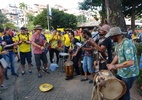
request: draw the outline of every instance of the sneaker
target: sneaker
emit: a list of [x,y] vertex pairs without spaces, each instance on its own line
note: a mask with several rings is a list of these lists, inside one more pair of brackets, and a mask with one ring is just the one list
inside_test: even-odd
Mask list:
[[32,62],[31,65],[32,66],[33,66]]
[[9,65],[7,68],[10,69]]
[[12,73],[14,74],[10,74],[18,77],[19,75],[16,73]]
[[29,70],[30,75],[32,72],[32,70]]
[[25,73],[25,71],[21,71],[23,72],[20,74],[24,75]]
[[93,80],[90,80],[89,82],[90,84],[93,83]]
[[70,80],[70,78],[68,77],[66,77],[65,80]]
[[88,80],[88,78],[84,78],[80,80],[83,81],[81,82],[86,81]]
[[1,87],[1,89],[7,89],[7,87],[6,86],[2,84]]
[[42,75],[40,74],[38,74],[38,78],[42,78]]
[[45,73],[50,74],[50,73],[47,68],[46,70],[44,69],[43,69],[43,73],[44,71]]

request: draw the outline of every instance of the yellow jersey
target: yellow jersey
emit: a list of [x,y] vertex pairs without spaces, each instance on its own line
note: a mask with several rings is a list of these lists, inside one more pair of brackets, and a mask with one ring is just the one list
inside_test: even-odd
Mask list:
[[51,34],[44,34],[46,38],[46,41],[49,42],[51,40],[52,36]]
[[57,48],[58,46],[58,41],[60,40],[60,36],[56,34],[54,37],[53,35],[51,41],[50,45],[51,43],[51,48]]
[[17,36],[17,41],[22,41],[20,40],[24,41],[19,45],[19,48],[20,52],[26,52],[24,53],[29,52],[31,51],[31,45],[27,43],[23,42],[25,41],[29,41],[30,39],[29,40],[29,35],[25,34],[26,35],[20,34],[18,35]]
[[68,47],[70,46],[71,42],[68,34],[64,34],[64,38],[63,36],[64,40],[64,45]]

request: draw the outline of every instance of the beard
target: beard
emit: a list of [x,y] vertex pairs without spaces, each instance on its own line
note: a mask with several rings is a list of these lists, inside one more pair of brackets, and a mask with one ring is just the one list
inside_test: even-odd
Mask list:
[[118,42],[118,40],[116,36],[114,36],[113,41],[113,42],[117,43],[115,42]]

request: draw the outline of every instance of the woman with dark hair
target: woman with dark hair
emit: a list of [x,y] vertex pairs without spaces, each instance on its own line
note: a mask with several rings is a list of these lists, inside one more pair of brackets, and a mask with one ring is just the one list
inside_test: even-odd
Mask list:
[[10,34],[10,28],[9,27],[5,27],[4,32],[3,40],[4,44],[4,50],[7,50],[8,52],[9,53],[5,56],[7,60],[8,58],[9,60],[11,71],[11,75],[18,76],[18,75],[19,74],[15,73],[14,62],[14,55],[13,48],[14,50],[14,45],[17,45],[19,43],[14,43],[12,39],[12,36]]

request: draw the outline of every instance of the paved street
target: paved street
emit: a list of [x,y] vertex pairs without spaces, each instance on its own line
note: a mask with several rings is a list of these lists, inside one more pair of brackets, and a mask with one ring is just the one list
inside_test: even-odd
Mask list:
[[[13,76],[10,75],[10,69],[9,72],[9,80],[5,80],[4,83],[8,88],[6,89],[0,89],[1,92],[0,96],[2,99],[3,100],[89,100],[91,99],[91,95],[93,84],[89,84],[87,80],[87,82],[80,82],[81,76],[77,76],[73,78],[75,79],[69,81],[65,81],[65,73],[61,72],[61,67],[59,67],[56,71],[52,72],[49,74],[42,72],[43,77],[39,79],[38,77],[37,79],[37,73],[34,60],[33,61],[34,66],[32,67],[33,73],[31,74],[30,75],[27,71],[26,75],[23,75],[23,77],[20,73],[21,73],[19,66],[21,65],[19,63],[15,62],[16,69],[19,74],[19,77],[17,78]],[[54,86],[53,90],[44,93],[39,90],[39,86],[44,83],[48,83],[53,85]],[[136,95],[132,95],[132,100],[140,100],[138,96]],[[131,91],[133,92],[134,91],[135,93],[135,90]]]

